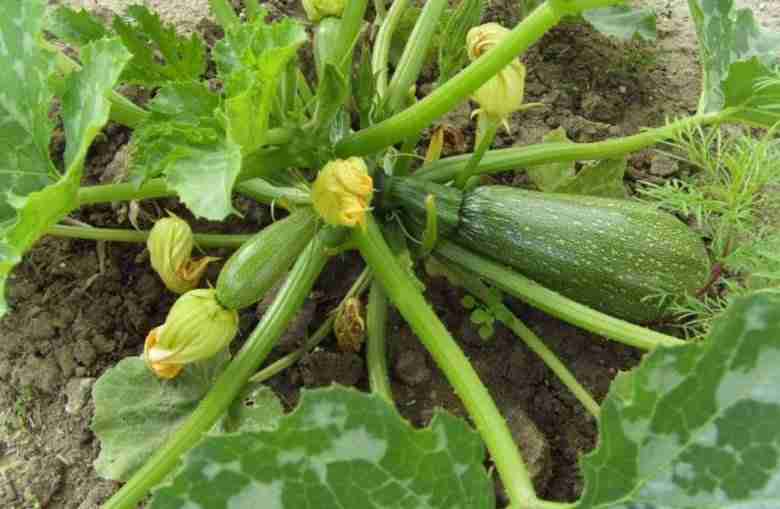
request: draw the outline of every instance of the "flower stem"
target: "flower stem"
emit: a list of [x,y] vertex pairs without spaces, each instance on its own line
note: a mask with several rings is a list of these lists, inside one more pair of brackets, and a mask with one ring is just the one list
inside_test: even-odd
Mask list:
[[[721,112],[694,116],[682,119],[657,128],[647,130],[635,135],[590,143],[542,143],[521,147],[488,151],[482,159],[475,174],[490,174],[513,170],[520,168],[554,162],[575,161],[614,158],[646,148],[666,139],[672,138],[682,130],[692,126],[717,124],[727,120],[734,110],[725,110]],[[424,166],[415,172],[415,176],[437,182],[445,182],[455,179],[471,159],[470,153],[438,160]]]
[[263,179],[257,178],[238,183],[235,190],[239,193],[255,200],[260,203],[270,204],[276,202],[280,205],[286,208],[303,205],[311,205],[311,198],[309,192],[295,187],[290,187],[276,186]]
[[[47,229],[46,234],[60,237],[118,242],[141,243],[146,242],[150,232],[125,229],[118,229],[56,225]],[[196,245],[203,248],[237,248],[253,237],[250,235],[196,234],[195,234],[194,239]]]
[[295,364],[300,359],[330,335],[337,312],[347,299],[361,295],[366,289],[370,281],[370,271],[366,269],[361,274],[346,294],[337,308],[332,311],[326,320],[322,323],[311,337],[298,349],[286,355],[254,374],[249,381],[258,383],[263,382],[269,379]]
[[366,359],[370,389],[389,403],[394,406],[394,400],[388,374],[386,345],[387,335],[387,323],[388,305],[387,298],[381,285],[378,281],[374,281],[370,289],[366,317],[367,338],[366,343]]
[[176,192],[168,188],[164,178],[156,178],[148,181],[140,187],[132,183],[125,183],[89,186],[80,188],[78,194],[79,206],[116,201],[126,201],[176,196]]
[[[336,151],[339,157],[370,154],[417,134],[437,118],[454,108],[513,60],[522,54],[551,28],[557,24],[564,13],[547,2],[535,10],[511,31],[501,43],[473,62],[456,76],[439,87],[429,95],[419,102],[379,124],[346,137],[337,144]],[[587,0],[583,2],[566,2],[574,8],[588,8],[612,5],[620,2],[620,0]]]
[[649,351],[658,346],[678,346],[686,343],[682,340],[630,323],[597,311],[546,288],[496,262],[475,254],[449,241],[443,241],[438,244],[435,253],[479,276],[488,280],[504,291],[553,316],[589,331],[636,348]]
[[404,49],[387,90],[387,100],[385,112],[393,113],[403,106],[408,96],[410,88],[415,84],[428,54],[429,48],[439,25],[439,20],[448,4],[448,0],[429,0],[425,3],[412,32],[406,42]]
[[457,344],[428,304],[410,275],[399,264],[382,235],[373,217],[369,216],[366,228],[353,228],[353,238],[363,257],[371,268],[375,277],[382,285],[388,297],[429,351],[439,367],[443,371],[468,410],[491,455],[506,488],[513,506],[519,508],[532,507],[537,498],[529,474],[505,421],[473,368]]
[[451,264],[444,264],[437,260],[437,269],[445,274],[448,279],[454,279],[470,293],[487,305],[490,310],[495,312],[496,318],[500,321],[525,342],[528,347],[541,358],[548,367],[575,396],[587,411],[591,413],[595,418],[599,417],[600,407],[587,390],[578,381],[552,350],[547,347],[535,333],[531,330],[495,295],[490,290],[479,278],[455,267]]
[[484,131],[478,143],[476,151],[472,154],[467,163],[458,173],[454,185],[460,189],[464,189],[470,178],[476,174],[480,162],[487,151],[492,145],[501,122],[499,119],[495,119],[488,115],[484,115]]
[[389,53],[393,35],[410,0],[394,0],[377,34],[375,44],[372,55],[372,72],[376,80],[376,91],[379,98],[381,99],[385,97],[387,91],[389,70],[388,69]]
[[348,80],[351,75],[352,53],[361,31],[368,4],[368,0],[351,0],[346,2],[341,21],[339,38],[334,53],[335,57],[335,62],[338,62],[342,71]]
[[143,499],[147,492],[161,481],[179,464],[181,456],[197,443],[203,435],[211,429],[271,350],[308,295],[328,258],[320,233],[310,243],[295,264],[276,298],[242,348],[215,382],[211,389],[183,425],[175,431],[162,447],[132,476],[130,480],[105,503],[102,509],[133,509]]

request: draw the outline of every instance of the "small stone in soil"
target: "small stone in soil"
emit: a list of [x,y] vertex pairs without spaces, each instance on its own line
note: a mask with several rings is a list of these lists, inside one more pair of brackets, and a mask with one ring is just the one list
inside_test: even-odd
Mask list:
[[416,386],[428,382],[431,377],[431,371],[427,364],[424,352],[416,350],[405,350],[398,355],[398,358],[394,366],[394,371],[397,377],[406,384],[410,386]]
[[96,379],[94,378],[71,378],[68,382],[65,388],[65,393],[67,402],[64,410],[69,414],[76,415],[83,409],[90,397],[91,391]]
[[[513,407],[506,413],[506,420],[511,433],[521,452],[537,492],[543,492],[550,478],[551,470],[551,460],[550,447],[548,441],[535,424],[520,407]],[[505,493],[500,489],[501,498],[505,500]]]

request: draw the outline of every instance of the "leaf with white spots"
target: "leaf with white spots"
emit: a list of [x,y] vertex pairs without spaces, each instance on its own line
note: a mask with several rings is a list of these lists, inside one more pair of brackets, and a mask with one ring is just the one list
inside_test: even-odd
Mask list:
[[174,476],[171,483],[154,493],[150,508],[265,509],[309,508],[326,509],[390,509],[413,508],[459,509],[493,509],[495,505],[493,485],[483,466],[485,451],[479,436],[458,419],[442,411],[437,413],[427,428],[414,431],[382,397],[335,387],[304,392],[297,410],[280,419],[275,431],[207,437],[185,457],[183,466]]
[[620,378],[602,405],[599,447],[582,461],[586,489],[576,509],[766,509],[780,507],[780,359],[780,293],[762,292],[736,301],[716,324],[707,340],[675,348],[660,348],[649,354],[638,368]]
[[[22,64],[22,73],[30,78],[21,85],[33,91],[22,90],[14,84],[0,89],[0,115],[10,113],[12,120],[0,126],[0,155],[1,179],[7,179],[2,203],[12,214],[0,218],[5,224],[0,241],[0,316],[5,312],[4,285],[9,272],[49,227],[55,224],[78,205],[77,196],[88,147],[109,119],[110,103],[105,97],[115,85],[130,55],[119,40],[104,39],[81,48],[82,69],[67,77],[62,103],[62,116],[66,140],[65,171],[60,177],[55,174],[48,156],[48,146],[51,127],[47,117],[52,95],[41,87],[46,81],[49,63],[44,55],[39,53],[34,42],[40,37],[40,22],[24,18],[42,14],[42,2],[37,0],[28,2],[3,2],[0,6],[0,36],[4,41],[2,49],[18,57],[31,56],[34,61]],[[2,10],[10,4],[27,6],[8,10]],[[23,185],[13,178],[21,173]],[[3,73],[6,82],[16,80]],[[14,104],[12,94],[20,101]],[[0,61],[14,67],[14,63]],[[28,48],[27,35],[32,45]],[[32,175],[39,179],[33,182]]]
[[700,113],[716,112],[728,107],[737,107],[741,109],[733,118],[764,127],[771,127],[780,120],[780,81],[775,70],[780,61],[780,34],[767,31],[760,26],[750,8],[737,9],[733,0],[688,0],[689,6],[697,33],[703,70],[703,88],[699,105]]
[[51,182],[53,166],[49,158],[49,144],[53,125],[49,118],[49,112],[53,95],[47,84],[54,70],[53,56],[39,47],[43,26],[44,1],[40,0],[26,1],[0,1],[0,96],[0,189],[0,222],[14,218],[15,210],[10,201],[10,193],[23,196],[42,188]]
[[[125,358],[104,373],[98,380],[93,389],[95,412],[91,427],[101,443],[101,452],[95,463],[96,472],[103,478],[121,481],[126,481],[169,437],[189,416],[202,398],[208,391],[229,360],[229,354],[224,351],[208,361],[187,365],[179,376],[172,380],[161,380],[152,373],[140,357]],[[266,406],[262,409],[230,408],[231,426],[239,428],[245,425],[270,428],[282,412],[280,403],[270,391],[266,389],[249,395],[244,394],[239,402],[244,403],[248,399]]]

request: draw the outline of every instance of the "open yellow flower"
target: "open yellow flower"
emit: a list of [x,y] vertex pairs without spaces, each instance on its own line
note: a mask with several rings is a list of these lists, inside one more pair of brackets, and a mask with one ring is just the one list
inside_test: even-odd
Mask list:
[[361,158],[353,157],[345,160],[338,159],[331,161],[320,170],[312,188],[312,200],[314,208],[327,224],[346,226],[365,225],[366,212],[370,210],[369,206],[373,192],[373,183],[365,163]]
[[144,344],[144,360],[149,367],[158,377],[169,379],[178,375],[184,365],[212,357],[228,346],[238,331],[238,311],[223,308],[216,299],[216,291],[212,289],[199,289],[185,293],[175,302],[168,315],[164,324],[150,331]]
[[153,227],[147,240],[147,247],[149,251],[151,265],[161,278],[168,289],[175,293],[182,294],[197,287],[208,263],[217,259],[213,257],[190,258],[194,244],[194,236],[188,223],[170,212],[169,217],[158,220]]

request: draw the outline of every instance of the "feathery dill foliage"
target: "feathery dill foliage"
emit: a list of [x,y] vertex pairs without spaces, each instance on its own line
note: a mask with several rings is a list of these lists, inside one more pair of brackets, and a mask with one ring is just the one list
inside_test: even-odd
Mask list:
[[[774,127],[758,139],[747,135],[730,136],[720,129],[710,129],[697,126],[680,131],[670,143],[670,155],[692,166],[695,170],[689,178],[671,180],[661,185],[648,183],[639,191],[644,197],[658,203],[660,207],[690,218],[709,244],[711,256],[716,267],[711,287],[701,295],[691,295],[670,305],[681,318],[680,324],[687,336],[698,337],[707,333],[714,318],[721,314],[733,299],[758,289],[780,287],[780,216],[780,204],[777,199],[780,188],[780,143]],[[660,298],[672,298],[661,294]]]

